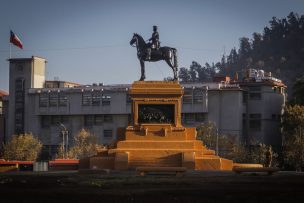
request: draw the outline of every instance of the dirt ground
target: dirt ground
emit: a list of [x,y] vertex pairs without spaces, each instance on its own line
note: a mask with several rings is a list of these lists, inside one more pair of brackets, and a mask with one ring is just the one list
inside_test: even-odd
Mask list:
[[51,202],[79,202],[83,203],[92,202],[137,202],[146,203],[151,202],[155,203],[164,202],[203,202],[201,203],[211,202],[304,202],[304,174],[293,172],[280,172],[270,176],[262,174],[247,174],[237,175],[232,172],[208,171],[189,171],[182,177],[177,177],[170,175],[152,174],[144,177],[140,177],[134,172],[112,172],[109,174],[81,174],[75,171],[67,172],[49,172],[39,173],[27,172],[5,173],[0,174],[0,202],[40,202],[44,203]]

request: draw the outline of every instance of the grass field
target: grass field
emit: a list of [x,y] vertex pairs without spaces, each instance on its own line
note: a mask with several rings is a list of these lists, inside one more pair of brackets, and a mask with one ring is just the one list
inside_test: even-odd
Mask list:
[[184,177],[178,177],[167,175],[149,175],[144,177],[140,177],[134,172],[111,172],[109,175],[105,174],[81,174],[77,172],[70,171],[68,172],[58,172],[36,173],[30,172],[0,173],[0,194],[1,202],[40,202],[44,203],[49,202],[101,202],[140,202],[144,203],[149,202],[153,202],[157,203],[162,202],[237,202],[304,202],[304,174],[292,172],[280,172],[270,176],[259,174],[254,175],[250,174],[237,175],[232,172],[214,172],[190,171],[186,173]]

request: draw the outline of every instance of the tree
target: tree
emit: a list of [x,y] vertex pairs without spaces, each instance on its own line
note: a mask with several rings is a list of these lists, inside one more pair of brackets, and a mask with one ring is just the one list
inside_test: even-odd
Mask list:
[[211,149],[215,149],[216,147],[216,128],[215,124],[209,121],[207,122],[209,123],[204,123],[197,127],[197,139],[202,141],[207,147]]
[[250,56],[251,50],[251,45],[249,39],[250,38],[243,37],[241,38],[240,39],[240,44],[239,53],[240,57],[247,58]]
[[191,65],[190,66],[189,70],[190,80],[192,82],[196,82],[198,80],[197,73],[197,69],[199,69],[201,67],[200,64],[194,61],[193,61]]
[[282,117],[282,125],[283,135],[284,140],[288,140],[288,138],[295,134],[295,130],[302,126],[304,126],[304,106],[296,105],[287,105],[284,109],[284,113]]
[[[229,135],[217,135],[217,132],[215,124],[211,122],[205,124],[201,124],[197,129],[197,139],[202,141],[209,149],[215,150],[218,144],[219,154],[221,156],[230,159],[238,163],[250,163],[265,164],[266,158],[266,151],[270,147],[260,142],[252,141],[253,145],[246,146],[238,142],[235,136]],[[277,154],[272,152],[273,156],[273,165],[277,164],[276,163]]]
[[197,127],[197,139],[202,141],[204,145],[208,148],[214,150],[218,150],[218,154],[227,158],[235,146],[236,142],[235,137],[230,135],[218,135],[217,129],[215,124],[212,122],[208,122]]
[[296,105],[293,106],[291,105],[285,107],[284,113],[282,119],[283,139],[284,137],[283,147],[284,163],[287,164],[293,168],[297,170],[301,171],[304,166],[304,136],[303,132],[304,126],[304,106]]
[[295,104],[304,105],[304,74],[303,76],[297,79],[293,87],[293,101],[291,101]]
[[6,144],[4,146],[4,151],[3,158],[7,160],[11,160],[30,161],[35,161],[41,151],[42,147],[42,143],[30,133],[25,133],[27,134],[15,135],[14,135],[10,141]]
[[222,68],[220,63],[210,65],[209,63],[205,63],[205,66],[201,66],[198,62],[194,61],[193,61],[189,68],[190,69],[185,68],[181,68],[179,72],[179,77],[182,82],[201,82],[212,81],[213,78],[217,71],[218,70],[222,69]]
[[284,146],[284,150],[285,160],[284,158],[285,163],[286,163],[294,167],[296,170],[301,172],[303,167],[304,167],[304,134],[303,132],[304,128],[300,127],[296,129],[294,134],[285,142]]
[[87,131],[83,129],[79,132],[79,134],[74,137],[75,141],[75,145],[71,148],[69,149],[68,154],[68,158],[79,158],[77,159],[89,157],[97,154],[97,150],[99,146],[97,143],[97,138],[96,136],[91,134]]
[[190,80],[190,75],[188,69],[184,67],[180,68],[179,72],[179,76],[178,76],[182,83],[183,82],[189,82]]

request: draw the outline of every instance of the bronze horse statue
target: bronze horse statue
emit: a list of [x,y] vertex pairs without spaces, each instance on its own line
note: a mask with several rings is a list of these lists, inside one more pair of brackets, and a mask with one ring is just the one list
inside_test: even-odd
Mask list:
[[134,33],[133,37],[130,42],[130,45],[137,48],[137,56],[140,62],[141,68],[141,76],[140,81],[143,81],[145,78],[145,61],[153,61],[165,60],[170,67],[172,68],[174,74],[174,78],[175,82],[178,78],[177,77],[177,69],[178,71],[177,64],[177,51],[175,48],[167,47],[161,47],[158,49],[152,49],[151,52],[151,58],[147,60],[148,49],[147,51],[148,47],[144,40],[139,34],[135,33]]

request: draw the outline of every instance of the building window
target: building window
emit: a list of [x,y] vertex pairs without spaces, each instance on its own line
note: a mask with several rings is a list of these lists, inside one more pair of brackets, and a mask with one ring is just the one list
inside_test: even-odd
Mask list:
[[94,122],[94,115],[85,115],[84,118],[84,125],[87,126],[93,126]]
[[15,115],[15,120],[16,126],[20,127],[23,126],[23,112],[16,112]]
[[24,79],[22,78],[18,78],[20,79],[16,79],[15,84],[15,132],[16,134],[20,134],[24,133],[24,113],[25,109],[24,104],[25,100],[24,95]]
[[104,115],[98,114],[96,115],[85,115],[84,118],[84,125],[87,126],[92,126],[94,125],[99,126],[104,124],[102,123],[109,123],[113,122],[113,118],[112,115],[106,115],[108,114]]
[[104,137],[107,138],[111,138],[113,133],[112,130],[104,130]]
[[184,89],[183,102],[183,103],[187,104],[188,103],[192,103],[192,89]]
[[22,78],[18,79],[16,79],[15,84],[15,91],[24,91],[24,79]]
[[23,104],[24,98],[24,92],[22,91],[17,91],[19,92],[15,92],[15,102],[22,102]]
[[187,124],[191,124],[195,123],[195,114],[193,113],[184,113],[183,115],[182,113],[183,121],[183,122]]
[[193,94],[193,99],[194,103],[203,103],[203,93],[204,93],[202,89],[194,89]]
[[60,93],[59,96],[59,106],[67,106],[68,100],[66,93]]
[[58,93],[51,93],[49,96],[49,106],[52,107],[56,107],[58,103]]
[[261,129],[262,124],[261,120],[250,120],[249,125],[250,129],[253,130],[260,131]]
[[260,114],[249,114],[250,121],[249,122],[249,128],[252,130],[259,131],[261,130],[262,120],[261,121],[262,115]]
[[93,93],[92,96],[92,105],[95,106],[99,106],[100,105],[101,97],[100,93]]
[[105,122],[109,123],[113,121],[112,115],[106,114],[104,116],[104,122]]
[[94,118],[94,124],[97,125],[102,125],[103,123],[103,115],[95,115]]
[[65,124],[69,122],[69,116],[57,115],[52,115],[54,116],[50,116],[51,124],[52,125],[59,125],[61,123]]
[[250,93],[249,96],[250,99],[253,100],[261,100],[261,93]]
[[103,95],[102,98],[102,105],[104,106],[112,104],[111,103],[111,96],[107,94],[108,95]]
[[41,128],[46,128],[50,127],[51,121],[50,116],[41,116]]
[[92,101],[92,94],[89,92],[84,92],[82,96],[82,105],[87,106],[91,105]]
[[44,93],[43,93],[39,95],[39,107],[47,107],[48,103],[48,94]]
[[205,120],[205,114],[203,113],[196,113],[195,116],[195,121],[198,122],[204,122]]

